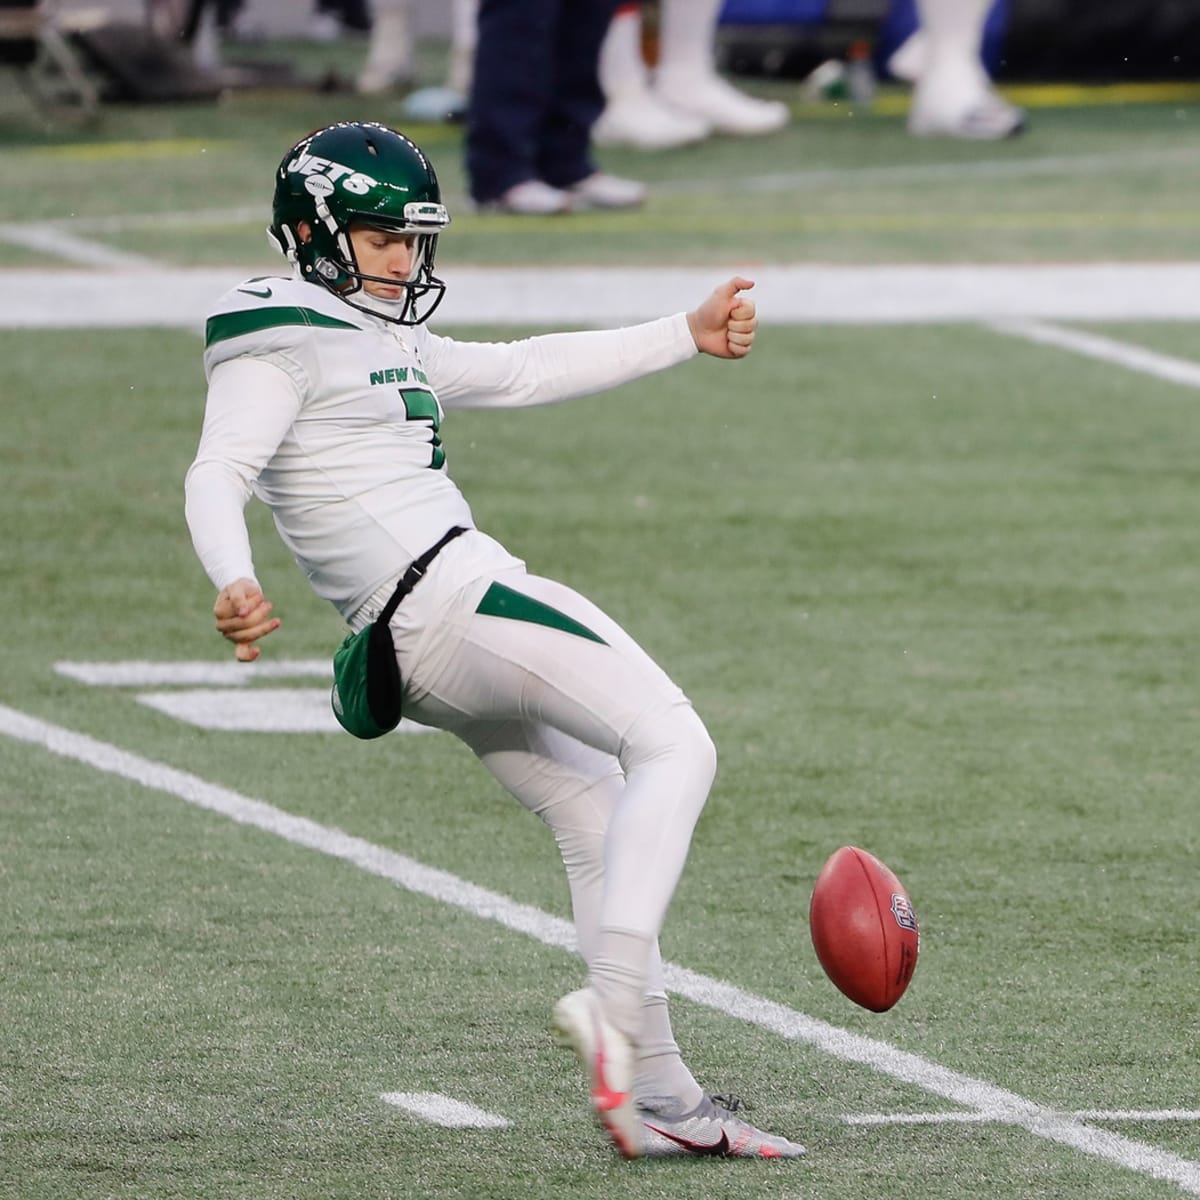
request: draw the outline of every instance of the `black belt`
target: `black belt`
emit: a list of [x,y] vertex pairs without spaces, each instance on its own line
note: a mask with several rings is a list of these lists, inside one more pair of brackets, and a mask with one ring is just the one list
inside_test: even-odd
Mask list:
[[445,546],[466,531],[465,527],[454,526],[443,535],[441,539],[412,562],[377,618],[375,622],[387,625],[400,602],[406,597],[425,574],[433,561]]

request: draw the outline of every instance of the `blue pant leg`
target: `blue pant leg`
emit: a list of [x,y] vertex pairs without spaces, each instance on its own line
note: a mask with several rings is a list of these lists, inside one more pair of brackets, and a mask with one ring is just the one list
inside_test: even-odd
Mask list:
[[562,0],[557,32],[553,91],[543,128],[538,161],[539,177],[556,187],[566,188],[585,178],[597,169],[591,155],[591,129],[603,110],[605,101],[598,74],[598,64],[601,45],[620,0]]
[[478,15],[478,38],[466,130],[466,166],[471,195],[478,203],[492,200],[516,184],[540,177],[539,153],[543,126],[552,101],[556,69],[556,40],[562,0],[481,0]]

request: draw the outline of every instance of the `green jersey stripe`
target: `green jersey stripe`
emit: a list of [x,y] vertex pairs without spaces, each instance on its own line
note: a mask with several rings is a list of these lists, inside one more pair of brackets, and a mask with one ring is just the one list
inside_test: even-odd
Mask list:
[[312,309],[296,306],[277,306],[215,315],[209,318],[206,325],[206,348],[221,341],[275,327],[301,325],[305,326],[356,330],[359,326],[323,314]]
[[606,645],[604,640],[585,626],[552,607],[498,583],[493,583],[483,597],[476,609],[477,613],[539,624]]

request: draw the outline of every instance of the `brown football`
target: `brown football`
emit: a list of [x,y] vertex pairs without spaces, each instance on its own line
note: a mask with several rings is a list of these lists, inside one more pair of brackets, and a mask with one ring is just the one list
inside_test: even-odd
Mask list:
[[874,1012],[884,1012],[894,1006],[904,993],[912,977],[919,953],[919,926],[908,892],[889,868],[871,853],[853,846],[843,846],[829,857],[816,879],[810,903],[810,931],[817,957],[829,978],[850,1000]]

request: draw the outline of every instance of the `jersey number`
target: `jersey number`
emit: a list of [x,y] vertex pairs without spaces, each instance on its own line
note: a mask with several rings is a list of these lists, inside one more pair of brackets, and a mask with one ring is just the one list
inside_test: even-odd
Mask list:
[[440,420],[437,402],[434,396],[429,391],[414,389],[399,389],[406,411],[407,419],[411,421],[428,421],[431,427],[431,441],[432,453],[430,465],[433,469],[439,469],[444,465],[445,455],[439,435]]

